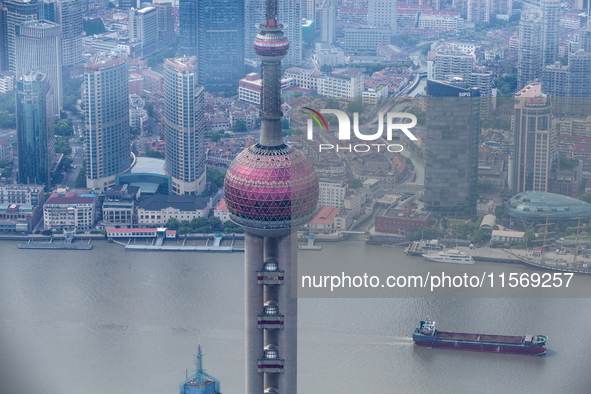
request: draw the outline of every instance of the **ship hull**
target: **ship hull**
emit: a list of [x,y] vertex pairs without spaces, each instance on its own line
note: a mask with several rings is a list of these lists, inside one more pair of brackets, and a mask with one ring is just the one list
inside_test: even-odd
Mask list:
[[444,263],[453,264],[462,264],[467,265],[474,264],[474,260],[453,260],[445,259],[435,256],[430,256],[426,254],[423,254],[423,256],[426,260],[434,262]]
[[485,352],[510,354],[533,355],[540,355],[545,354],[546,350],[545,346],[534,346],[512,345],[504,343],[484,342],[480,343],[476,342],[467,343],[459,341],[434,340],[430,341],[421,336],[413,336],[413,340],[417,345],[431,348],[444,349],[463,350]]

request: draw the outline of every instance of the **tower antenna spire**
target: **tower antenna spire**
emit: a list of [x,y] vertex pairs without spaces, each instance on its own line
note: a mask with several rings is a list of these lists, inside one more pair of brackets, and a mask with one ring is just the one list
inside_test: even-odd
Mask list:
[[277,23],[276,20],[278,12],[277,0],[267,0],[266,3],[266,27],[277,27]]

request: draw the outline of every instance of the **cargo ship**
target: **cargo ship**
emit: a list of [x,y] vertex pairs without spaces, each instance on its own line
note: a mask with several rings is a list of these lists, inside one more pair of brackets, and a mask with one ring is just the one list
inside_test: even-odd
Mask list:
[[547,336],[541,335],[509,336],[501,335],[472,334],[440,331],[435,329],[435,321],[421,321],[419,328],[416,328],[413,335],[413,340],[417,345],[434,348],[478,351],[485,352],[514,354],[535,355],[540,355],[545,354],[546,350],[545,345],[547,340]]

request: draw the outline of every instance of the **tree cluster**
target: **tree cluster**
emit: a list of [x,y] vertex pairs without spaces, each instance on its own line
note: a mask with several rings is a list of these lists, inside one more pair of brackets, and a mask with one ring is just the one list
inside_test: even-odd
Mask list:
[[175,218],[171,218],[167,221],[166,226],[168,229],[177,230],[179,235],[182,235],[190,233],[210,233],[215,232],[222,231],[223,227],[222,223],[220,219],[216,217],[212,217],[208,219],[203,217],[195,218],[190,221],[186,220],[180,221]]
[[5,93],[0,93],[0,129],[16,129],[15,106],[15,96],[14,91],[10,91]]

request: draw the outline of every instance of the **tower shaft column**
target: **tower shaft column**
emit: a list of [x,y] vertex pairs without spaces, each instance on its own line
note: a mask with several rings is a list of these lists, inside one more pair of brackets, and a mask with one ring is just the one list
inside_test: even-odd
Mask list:
[[296,280],[297,246],[296,231],[292,231],[291,233],[280,238],[278,248],[279,253],[278,258],[281,269],[285,271],[284,280],[284,284],[278,288],[278,303],[284,316],[284,329],[278,331],[278,347],[284,360],[284,373],[279,376],[279,380],[277,388],[280,394],[297,394],[297,298],[292,298],[292,282]]
[[257,283],[257,271],[261,269],[264,257],[264,238],[245,231],[245,323],[246,339],[245,364],[246,394],[263,394],[264,386],[263,374],[258,372],[258,359],[262,353],[264,347],[263,336],[263,330],[258,328],[258,315],[261,311],[263,306],[263,287]]

